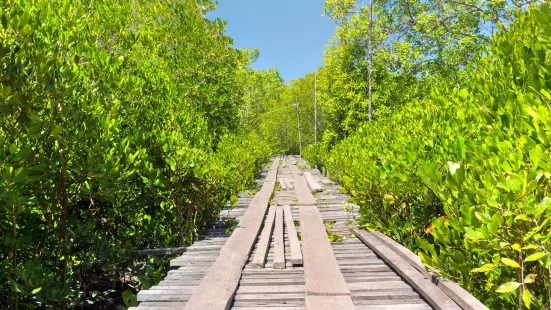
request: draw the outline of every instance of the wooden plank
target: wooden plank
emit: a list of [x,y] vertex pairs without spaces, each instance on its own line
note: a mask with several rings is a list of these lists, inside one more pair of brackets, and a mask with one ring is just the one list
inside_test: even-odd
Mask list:
[[316,202],[310,191],[308,187],[305,179],[304,176],[298,174],[294,174],[294,185],[297,199],[299,203],[299,205],[304,206],[311,206],[316,204]]
[[253,268],[264,268],[266,258],[271,240],[276,212],[275,213],[276,207],[272,206],[269,210],[265,221],[263,230],[260,239],[258,240],[255,254],[253,258],[252,265]]
[[461,309],[455,302],[428,279],[406,261],[380,241],[369,232],[358,229],[352,229],[352,232],[363,242],[382,258],[413,287],[437,310],[457,310]]
[[291,210],[289,205],[284,205],[283,208],[284,212],[285,224],[287,229],[288,237],[290,245],[291,253],[291,263],[294,265],[303,265],[303,259],[300,242],[299,242]]
[[448,279],[439,278],[438,276],[427,271],[420,258],[408,249],[389,237],[379,232],[372,232],[373,235],[411,265],[437,285],[440,289],[454,300],[459,306],[465,310],[487,310],[488,308],[481,302],[464,289],[458,284]]
[[280,164],[280,159],[279,157],[275,157],[272,162],[271,167],[270,165],[270,170],[277,170]]
[[284,180],[280,178],[279,177],[278,181],[280,185],[281,189],[281,190],[286,191],[287,189],[287,185],[286,185]]
[[355,308],[350,296],[319,296],[307,295],[305,301],[306,299],[306,309],[317,310],[332,310],[336,309],[343,310],[354,310]]
[[269,294],[286,293],[296,293],[305,292],[305,285],[275,285],[273,286],[240,286],[237,293],[252,294],[263,293]]
[[175,248],[164,248],[152,249],[138,250],[137,253],[142,256],[151,255],[161,256],[168,255],[181,254],[185,252],[186,251],[186,247],[177,247]]
[[305,175],[306,180],[312,191],[317,192],[322,192],[323,190],[323,189],[314,179],[310,172],[304,172],[304,177]]
[[314,206],[301,206],[300,209],[301,234],[304,262],[305,279],[308,295],[341,295],[350,297],[350,293],[333,251],[318,209]]
[[406,301],[401,301],[403,302],[402,304],[384,305],[357,305],[355,306],[356,310],[433,310],[431,309],[433,308],[428,305],[424,304],[408,304],[406,299]]
[[297,167],[295,167],[297,166],[293,164],[289,167],[290,169],[294,176],[295,175],[302,175],[302,174],[301,170]]
[[277,207],[276,212],[274,232],[274,250],[273,269],[286,269],[285,262],[284,237],[283,211],[282,207]]
[[[260,191],[255,195],[237,227],[222,248],[218,258],[200,283],[196,291],[191,297],[186,305],[185,309],[227,309],[230,305],[241,276],[241,272],[247,261],[256,239],[260,231],[264,217],[268,208],[268,204],[275,186],[275,175],[273,181],[265,181]],[[277,176],[277,168],[279,164],[279,158],[273,160],[272,168],[276,167],[275,171]]]

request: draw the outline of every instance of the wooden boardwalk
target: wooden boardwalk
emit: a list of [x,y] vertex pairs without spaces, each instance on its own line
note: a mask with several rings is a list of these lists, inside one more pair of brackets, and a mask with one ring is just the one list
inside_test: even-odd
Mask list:
[[[239,197],[237,209],[229,211],[240,223],[231,236],[226,234],[224,226],[218,225],[202,234],[202,239],[196,242],[181,256],[170,262],[175,267],[160,284],[138,294],[139,305],[135,310],[188,309],[336,309],[488,309],[452,281],[438,280],[426,271],[415,255],[383,235],[355,229],[358,206],[348,202],[348,196],[341,193],[338,186],[314,169],[310,169],[302,159],[293,157],[275,158],[267,173],[262,190],[253,198],[246,194]],[[329,242],[329,231],[334,242]]]

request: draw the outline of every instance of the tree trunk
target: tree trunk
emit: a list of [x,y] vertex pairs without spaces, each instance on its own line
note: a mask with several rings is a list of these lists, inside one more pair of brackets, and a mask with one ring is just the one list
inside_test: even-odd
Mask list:
[[373,64],[373,50],[372,25],[373,17],[372,13],[373,9],[373,0],[370,0],[369,7],[369,43],[368,60],[369,64],[368,73],[368,105],[369,121],[373,120],[372,119],[372,86]]
[[62,309],[66,310],[68,305],[66,300],[68,293],[67,277],[68,269],[68,258],[69,254],[68,247],[68,222],[68,208],[67,185],[67,171],[64,165],[61,170],[60,192],[61,196],[62,216],[62,234],[63,242],[62,240],[63,254],[64,257],[63,262],[62,281],[63,285],[64,297],[62,304]]
[[[13,213],[12,218],[13,231],[12,232],[13,243],[12,256],[12,264],[14,274],[17,267],[17,245],[16,241],[17,235],[17,209],[15,205],[13,205],[12,208]],[[18,308],[18,295],[17,291],[14,291],[14,299],[13,306],[15,310],[19,309]],[[14,277],[14,282],[16,279],[16,277]]]

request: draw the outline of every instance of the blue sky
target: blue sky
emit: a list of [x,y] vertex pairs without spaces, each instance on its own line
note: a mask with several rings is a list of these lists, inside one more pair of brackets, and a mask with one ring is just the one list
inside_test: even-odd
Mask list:
[[260,48],[260,58],[252,65],[256,69],[264,69],[276,66],[286,81],[299,78],[309,72],[315,71],[320,66],[324,45],[334,32],[334,22],[323,15],[324,0],[219,0],[219,7],[208,16],[223,18],[228,22],[227,27],[228,34],[235,40],[235,47]]

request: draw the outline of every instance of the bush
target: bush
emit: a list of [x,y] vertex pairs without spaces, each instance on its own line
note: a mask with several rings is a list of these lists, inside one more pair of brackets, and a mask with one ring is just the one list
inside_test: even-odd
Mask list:
[[232,39],[226,36],[222,20],[209,20],[204,15],[215,7],[213,1],[74,1],[52,0],[1,1],[0,57],[0,230],[3,237],[0,252],[0,307],[58,308],[68,304],[72,307],[94,307],[95,303],[110,304],[131,300],[129,293],[119,294],[131,285],[147,287],[161,278],[156,260],[138,261],[134,250],[139,249],[189,244],[197,235],[198,229],[210,221],[231,196],[253,184],[255,172],[270,154],[270,149],[260,141],[249,141],[255,137],[236,131],[244,85],[239,84],[237,73],[248,61],[246,53],[231,47]]
[[[411,102],[390,116],[364,125],[356,134],[342,141],[333,148],[323,163],[354,197],[361,207],[361,222],[367,228],[380,230],[418,252],[424,262],[435,268],[444,276],[456,280],[491,308],[548,307],[551,264],[551,200],[549,196],[550,181],[551,97],[551,26],[548,4],[519,13],[515,22],[495,36],[487,50],[463,73],[470,78],[457,88],[442,83],[433,88],[428,99]],[[318,156],[311,152],[306,158],[317,162]]]

